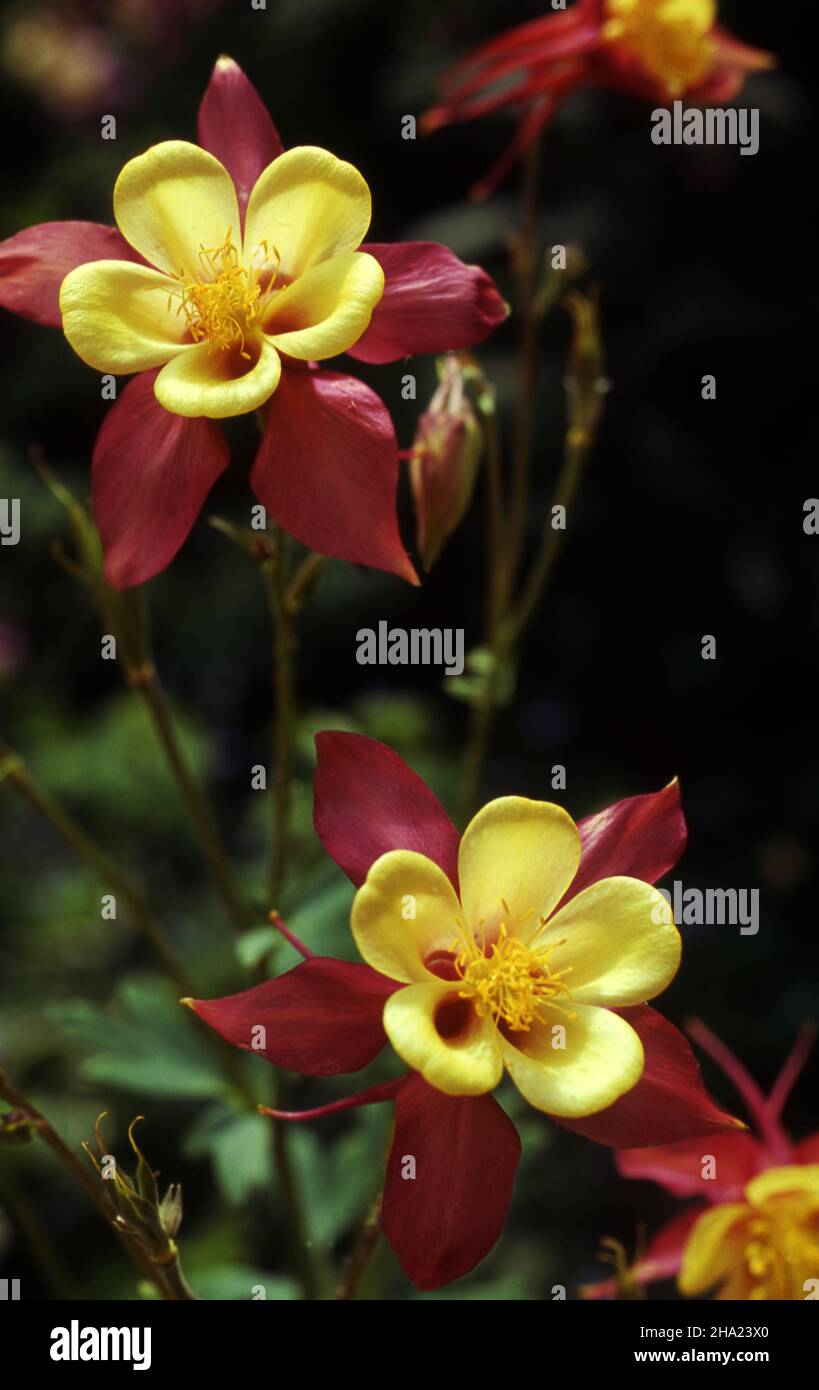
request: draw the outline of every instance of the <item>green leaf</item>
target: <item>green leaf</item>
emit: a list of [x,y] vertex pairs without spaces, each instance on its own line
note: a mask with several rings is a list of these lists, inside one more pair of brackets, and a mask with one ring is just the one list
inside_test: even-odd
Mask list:
[[78,999],[58,1002],[47,1008],[47,1015],[61,1031],[68,1044],[85,1054],[77,1070],[83,1079],[133,1094],[182,1098],[211,1098],[226,1088],[215,1056],[179,1005],[174,991],[162,980],[149,976],[124,980],[109,1007]]
[[269,1119],[253,1112],[237,1112],[222,1104],[216,1103],[206,1107],[197,1118],[185,1139],[184,1152],[191,1157],[209,1156],[221,1193],[227,1203],[235,1207],[241,1206],[255,1190],[269,1189],[272,1179],[271,1154],[271,1123]]
[[358,1117],[353,1127],[329,1146],[322,1144],[313,1131],[301,1127],[292,1129],[290,1141],[313,1242],[321,1249],[329,1249],[340,1235],[359,1221],[373,1198],[380,1171],[391,1107],[378,1107]]
[[200,1271],[192,1266],[190,1272],[190,1282],[199,1297],[206,1300],[241,1301],[250,1301],[254,1299],[254,1290],[264,1289],[266,1300],[272,1301],[295,1300],[299,1297],[298,1287],[295,1281],[251,1266],[238,1263],[225,1263],[217,1265],[210,1265]]
[[[156,739],[149,714],[141,702],[123,691],[96,713],[93,718],[64,728],[56,740],[52,729],[38,728],[38,720],[32,718],[26,731],[26,744],[31,750],[29,762],[34,779],[42,782],[59,801],[97,813],[103,805],[106,826],[126,824],[132,834],[136,826],[156,835],[171,832],[189,835],[179,793]],[[209,743],[193,721],[174,712],[179,743],[194,776],[201,779],[206,774],[209,755]],[[50,720],[50,713],[39,717]]]

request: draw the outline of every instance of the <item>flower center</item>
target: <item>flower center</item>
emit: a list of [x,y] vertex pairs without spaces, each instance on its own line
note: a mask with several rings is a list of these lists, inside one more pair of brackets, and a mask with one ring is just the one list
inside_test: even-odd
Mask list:
[[770,1197],[758,1214],[754,1214],[745,1227],[747,1242],[744,1249],[744,1263],[752,1285],[750,1297],[756,1300],[797,1300],[805,1298],[803,1284],[819,1270],[819,1213],[815,1197],[808,1199],[801,1195]]
[[[209,249],[200,246],[199,255],[202,278],[190,281],[180,274],[180,289],[172,291],[169,300],[180,299],[177,312],[184,313],[194,342],[209,341],[213,347],[225,351],[238,347],[242,357],[250,359],[250,354],[245,350],[246,340],[261,317],[265,305],[275,285],[277,269],[273,273],[263,291],[262,282],[263,267],[269,258],[267,244],[263,243],[256,249],[249,270],[241,262],[229,228],[221,246]],[[277,268],[279,259],[274,247]]]
[[716,0],[607,0],[608,19],[603,28],[603,39],[619,45],[637,57],[650,74],[662,81],[672,95],[685,91],[706,75],[717,47],[711,35],[717,16]]
[[543,1020],[542,1008],[550,1006],[565,1012],[555,1000],[559,997],[571,998],[570,990],[561,977],[571,968],[555,973],[550,969],[549,959],[557,944],[535,951],[508,933],[504,923],[488,951],[472,938],[464,935],[453,949],[457,952],[454,963],[456,975],[463,982],[459,997],[472,1000],[479,1016],[490,1014],[496,1024],[504,1024],[514,1031],[528,1031],[536,1020]]

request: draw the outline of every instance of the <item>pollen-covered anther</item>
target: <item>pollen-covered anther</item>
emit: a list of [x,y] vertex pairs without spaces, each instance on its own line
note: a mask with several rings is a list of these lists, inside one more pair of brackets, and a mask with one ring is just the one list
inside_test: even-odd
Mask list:
[[229,227],[221,246],[208,249],[201,246],[198,254],[203,276],[196,280],[184,282],[184,274],[178,277],[183,283],[179,291],[172,291],[170,299],[179,298],[178,312],[184,313],[194,342],[209,341],[214,348],[225,351],[238,347],[242,357],[251,360],[246,345],[248,335],[259,321],[266,301],[273,289],[276,277],[275,270],[263,293],[260,281],[262,267],[267,261],[267,246],[258,247],[248,270],[241,262],[238,250],[232,239],[232,231]]
[[803,1283],[819,1268],[819,1214],[815,1200],[806,1203],[798,1198],[791,1197],[766,1203],[762,1214],[747,1223],[745,1232],[744,1261],[750,1286],[749,1297],[754,1300],[793,1300],[804,1297]]
[[671,96],[680,94],[703,79],[711,66],[717,46],[712,33],[717,17],[715,0],[607,0],[606,10],[608,18],[601,31],[605,41],[633,55],[652,76],[662,82]]
[[516,937],[510,936],[505,923],[487,951],[472,938],[458,940],[455,970],[462,983],[461,997],[472,1001],[479,1015],[491,1015],[496,1024],[504,1024],[514,1031],[528,1031],[536,1021],[544,1021],[543,1009],[549,1007],[566,1013],[558,999],[571,999],[571,993],[563,977],[570,972],[570,967],[555,973],[550,968],[550,956],[557,945],[564,945],[563,941],[541,949],[532,949]]

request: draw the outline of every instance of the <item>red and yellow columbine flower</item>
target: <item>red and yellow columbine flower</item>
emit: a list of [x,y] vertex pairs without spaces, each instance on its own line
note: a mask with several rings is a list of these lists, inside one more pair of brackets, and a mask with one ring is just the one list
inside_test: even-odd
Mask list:
[[389,363],[410,354],[472,347],[508,313],[489,276],[435,243],[362,244],[372,217],[369,187],[355,167],[316,147],[285,149],[256,91],[231,59],[218,60],[199,113],[199,145],[169,140],[128,162],[116,182],[113,205],[117,228],[76,222],[46,224],[19,233],[0,245],[0,304],[41,323],[62,327],[72,348],[102,374],[140,373],[112,406],[98,438],[92,462],[93,507],[104,548],[107,579],[118,588],[144,582],[166,566],[187,536],[213,483],[230,461],[218,419],[263,410],[266,430],[251,473],[252,487],[274,521],[319,553],[384,569],[415,581],[415,573],[400,541],[395,509],[399,454],[390,414],[375,393],[357,379],[316,365],[343,352],[370,363]]
[[496,185],[561,104],[577,88],[594,85],[621,90],[659,106],[681,97],[694,104],[728,101],[739,92],[748,72],[771,66],[772,56],[740,43],[717,24],[717,0],[579,0],[568,12],[549,12],[484,44],[456,65],[444,78],[442,99],[423,119],[428,131],[508,107],[522,108],[523,116],[513,144],[475,194],[486,194]]
[[[676,1277],[680,1291],[690,1297],[714,1292],[719,1300],[800,1300],[816,1293],[819,1279],[819,1133],[793,1145],[782,1126],[781,1111],[809,1053],[816,1030],[805,1029],[767,1099],[743,1067],[709,1031],[695,1024],[691,1031],[696,1040],[721,1065],[742,1096],[755,1132],[715,1135],[705,1143],[688,1140],[667,1146],[638,1149],[616,1155],[622,1176],[655,1181],[677,1196],[700,1198],[659,1232],[629,1276],[638,1284]],[[586,1288],[587,1297],[605,1297],[617,1292],[613,1281]]]
[[606,877],[564,901],[580,867],[581,845],[578,827],[560,806],[507,796],[489,803],[467,826],[458,849],[458,893],[443,869],[429,857],[411,850],[392,850],[375,861],[353,903],[351,928],[362,958],[377,971],[402,985],[384,1005],[384,1029],[401,1058],[432,1085],[450,1095],[484,1094],[499,1084],[505,1067],[526,1099],[538,1109],[562,1117],[585,1117],[609,1106],[636,1084],[644,1069],[643,1047],[635,1030],[612,1008],[635,1006],[657,995],[670,983],[679,965],[681,944],[667,901],[649,884],[631,877]]
[[[412,1071],[296,1119],[389,1099],[396,1101],[395,1133],[388,1161],[381,1222],[407,1273],[420,1288],[436,1287],[467,1273],[487,1254],[503,1229],[521,1147],[515,1128],[490,1093],[506,1068],[526,1099],[566,1127],[611,1147],[655,1143],[723,1130],[738,1124],[709,1101],[689,1045],[678,1031],[644,1002],[665,987],[677,968],[680,942],[663,897],[649,885],[674,865],[685,844],[685,829],[676,781],[655,795],[632,797],[576,825],[560,807],[513,796],[484,807],[461,837],[430,789],[388,747],[359,735],[320,733],[314,809],[315,828],[326,849],[358,888],[352,912],[352,930],[366,965],[317,958],[304,946],[305,962],[281,977],[226,999],[189,1001],[201,1018],[233,1044],[250,1052],[264,1027],[263,1055],[275,1064],[316,1077],[356,1071],[373,1061],[388,1039]],[[402,1160],[414,1156],[419,1182],[402,1179]]]

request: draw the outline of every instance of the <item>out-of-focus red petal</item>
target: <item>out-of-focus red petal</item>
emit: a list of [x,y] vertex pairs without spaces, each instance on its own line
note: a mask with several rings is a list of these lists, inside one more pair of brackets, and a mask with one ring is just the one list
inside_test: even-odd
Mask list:
[[718,48],[716,66],[722,68],[731,68],[743,74],[755,71],[761,71],[776,66],[776,57],[767,51],[755,48],[743,42],[722,26],[716,25],[712,31],[712,38],[717,42]]
[[222,162],[234,182],[243,223],[249,196],[256,181],[265,168],[282,153],[284,148],[277,130],[256,89],[233,59],[222,55],[217,61],[199,109],[198,120],[198,138],[201,145]]
[[[452,1098],[431,1087],[420,1076],[410,1076],[397,1093],[395,1133],[387,1165],[382,1216],[383,1229],[410,1280],[420,1289],[437,1288],[467,1274],[488,1254],[502,1232],[509,1206],[520,1153],[520,1141],[515,1127],[491,1095]],[[408,1161],[414,1159],[413,1177]]]
[[506,318],[509,311],[490,277],[480,267],[467,265],[446,247],[429,241],[387,244],[365,244],[361,249],[376,257],[385,272],[385,291],[364,334],[349,354],[365,362],[383,364],[411,355],[469,348],[483,341],[497,324]]
[[679,1270],[684,1249],[694,1226],[707,1209],[706,1205],[698,1202],[683,1210],[657,1232],[650,1241],[644,1258],[638,1265],[634,1273],[638,1283],[642,1284],[675,1277]]
[[229,452],[222,432],[212,420],[184,418],[166,411],[155,399],[153,385],[157,372],[152,370],[133,379],[110,409],[97,438],[92,461],[92,506],[104,549],[106,578],[117,588],[127,588],[145,582],[166,567],[188,535],[213,484],[229,463]]
[[592,37],[600,17],[598,11],[601,0],[581,0],[564,13],[549,13],[525,22],[490,39],[464,56],[443,73],[439,83],[445,90],[443,106],[473,92],[477,83],[489,84],[516,67],[526,70],[554,59],[559,61],[572,54],[572,43],[579,29]]
[[563,901],[567,902],[579,892],[600,879],[624,874],[653,884],[677,863],[686,846],[687,830],[680,803],[679,782],[675,779],[661,791],[621,800],[606,809],[579,822],[582,850],[579,870]]
[[808,1165],[819,1164],[819,1132],[807,1138],[793,1146],[791,1162],[802,1165]]
[[744,1130],[742,1123],[718,1109],[706,1092],[695,1056],[684,1035],[661,1015],[646,1005],[615,1010],[628,1021],[641,1038],[645,1053],[645,1069],[638,1084],[607,1109],[586,1117],[569,1120],[554,1117],[559,1124],[596,1142],[615,1148],[639,1148],[669,1143],[726,1130]]
[[395,849],[414,850],[437,862],[457,889],[457,860],[460,835],[428,785],[390,747],[366,736],[338,731],[323,731],[316,736],[317,760],[314,788],[314,827],[327,852],[357,887],[363,883],[372,864],[383,854]]
[[[191,1000],[191,1006],[207,1024],[233,1045],[262,1056],[272,1063],[306,1075],[328,1076],[357,1071],[373,1060],[387,1040],[382,1024],[384,1002],[399,986],[365,965],[318,957],[304,962],[280,977],[231,996],[213,1000]],[[265,1033],[253,1032],[261,1027]]]
[[59,292],[62,281],[73,268],[91,261],[109,259],[141,261],[116,228],[89,222],[67,221],[44,223],[24,230],[0,243],[0,305],[19,315],[46,326],[61,327],[62,319],[59,307]]
[[399,454],[391,415],[377,395],[359,380],[334,372],[287,368],[267,408],[267,426],[251,474],[251,486],[272,517],[287,532],[318,553],[388,571],[417,584],[418,579],[399,536],[396,509]]
[[[630,1277],[637,1285],[642,1286],[660,1280],[674,1278],[679,1271],[685,1246],[693,1227],[708,1208],[705,1204],[696,1203],[678,1214],[653,1236],[644,1257],[629,1271]],[[612,1278],[599,1283],[585,1286],[582,1291],[586,1299],[616,1298],[618,1291],[618,1279]]]
[[[717,1203],[735,1200],[753,1176],[767,1166],[765,1147],[745,1131],[728,1134],[714,1134],[669,1145],[625,1150],[615,1156],[618,1169],[622,1177],[652,1181],[678,1196],[696,1196],[708,1202]],[[705,1156],[713,1157],[715,1174],[711,1179],[702,1176]]]

